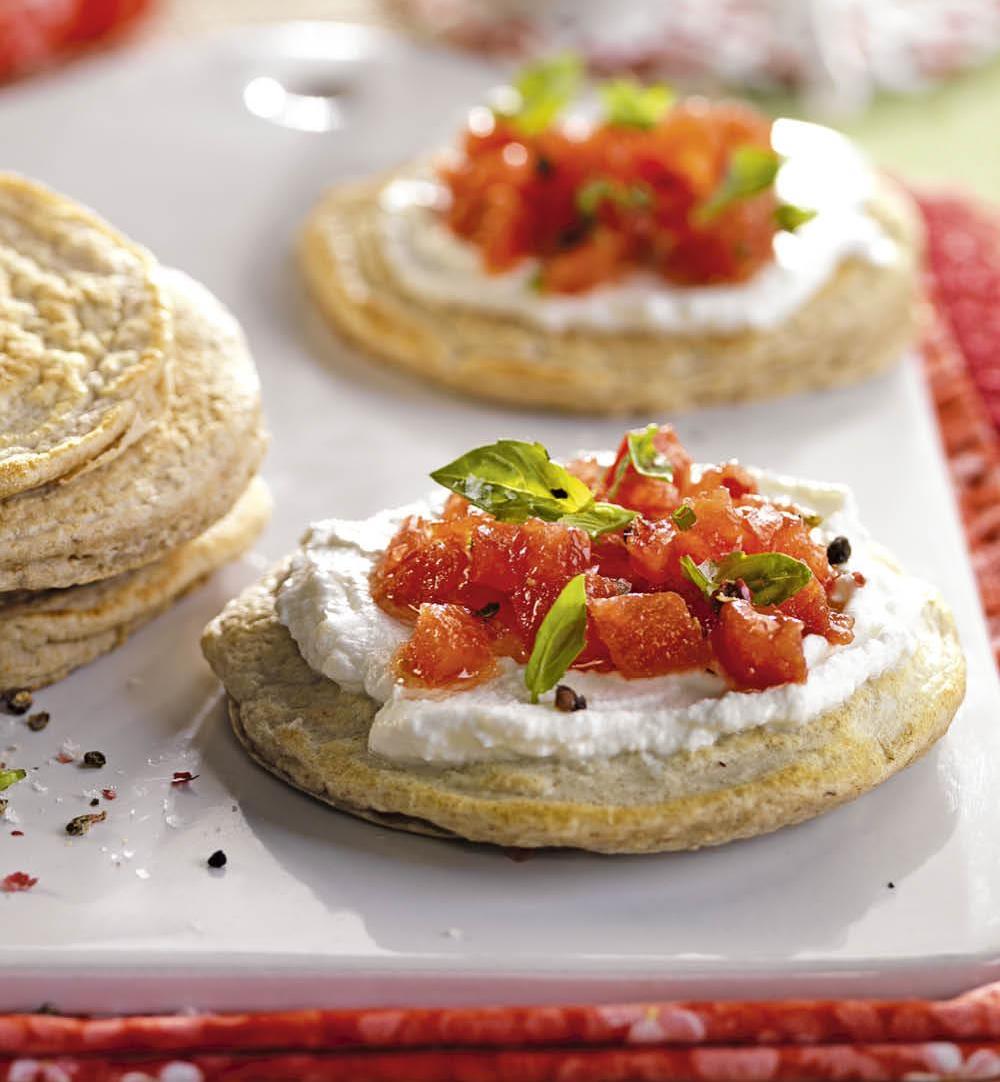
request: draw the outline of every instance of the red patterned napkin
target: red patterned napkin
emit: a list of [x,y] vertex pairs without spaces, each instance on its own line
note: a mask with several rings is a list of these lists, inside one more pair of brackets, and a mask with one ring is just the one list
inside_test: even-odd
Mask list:
[[[522,1008],[320,1011],[257,1014],[86,1019],[31,1014],[0,1017],[0,1082],[407,1082],[676,1082],[686,1079],[732,1082],[799,1080],[1000,1079],[1000,984],[946,1002],[820,1001],[686,1003]],[[1000,219],[959,197],[922,195],[918,198],[929,228],[928,292],[933,302],[926,334],[927,371],[995,645],[1000,643]]]

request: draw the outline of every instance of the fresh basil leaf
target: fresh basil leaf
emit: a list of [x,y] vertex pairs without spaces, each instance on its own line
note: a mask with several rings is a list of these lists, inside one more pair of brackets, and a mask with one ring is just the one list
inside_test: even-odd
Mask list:
[[610,124],[648,130],[656,125],[670,108],[675,99],[675,92],[666,84],[643,85],[632,79],[616,79],[603,84],[599,89],[607,120]]
[[641,475],[669,481],[673,479],[673,467],[668,458],[658,450],[655,444],[655,437],[659,430],[659,425],[652,423],[642,430],[635,430],[628,433],[627,444],[632,467]]
[[594,216],[604,199],[610,197],[615,187],[610,180],[600,178],[596,178],[585,183],[577,190],[575,200],[577,210],[582,214],[588,217]]
[[716,580],[714,567],[707,561],[702,565],[697,565],[689,555],[683,555],[680,561],[681,570],[688,579],[710,600],[719,588]]
[[505,439],[492,444],[473,449],[449,464],[431,473],[432,479],[503,521],[521,522],[531,516],[555,522],[565,515],[578,513],[594,501],[586,485],[550,459],[547,451],[541,444]]
[[693,508],[689,505],[685,504],[677,508],[671,515],[672,520],[679,530],[684,531],[693,527],[697,520],[697,516]]
[[744,145],[734,149],[730,157],[727,173],[711,197],[695,213],[695,221],[699,224],[706,224],[714,219],[736,201],[758,194],[772,185],[782,162],[781,157],[771,149],[750,145]]
[[816,217],[817,211],[812,209],[805,208],[792,204],[784,203],[778,205],[774,211],[774,219],[778,229],[783,231],[794,232],[802,225]]
[[540,695],[555,686],[584,648],[586,636],[587,615],[586,576],[581,574],[568,581],[541,623],[525,673],[525,685],[531,693],[531,703],[538,703]]
[[755,605],[765,606],[780,605],[798,593],[812,578],[812,572],[806,563],[781,552],[770,552],[747,555],[741,552],[733,552],[719,562],[716,577],[718,582],[742,579],[750,590]]
[[562,524],[583,529],[592,537],[596,538],[624,528],[636,517],[636,512],[611,503],[595,501],[578,512],[562,516],[558,521]]
[[23,769],[5,769],[0,771],[0,792],[25,778],[27,772]]
[[597,502],[585,484],[562,467],[550,460],[547,450],[540,444],[511,440],[500,440],[493,444],[474,449],[430,475],[433,480],[464,497],[502,522],[522,522],[531,517],[581,528],[594,537],[622,528],[635,518],[636,513],[609,503]]
[[638,184],[625,186],[604,178],[594,178],[581,186],[576,193],[576,208],[584,217],[594,217],[604,200],[609,200],[626,209],[641,209],[650,206],[652,202],[652,195],[648,188]]
[[583,74],[583,66],[579,57],[572,53],[567,52],[522,69],[512,82],[518,98],[517,108],[501,115],[512,122],[519,132],[529,136],[536,135],[549,128],[577,93]]

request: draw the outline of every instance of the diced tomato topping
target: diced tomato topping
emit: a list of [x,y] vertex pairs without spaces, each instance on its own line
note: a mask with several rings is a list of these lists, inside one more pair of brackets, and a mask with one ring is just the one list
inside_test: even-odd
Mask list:
[[516,525],[487,519],[477,525],[472,534],[470,573],[471,584],[506,594],[512,618],[511,630],[526,644],[532,643],[540,624],[567,582],[591,565],[591,540],[584,531],[535,519]]
[[734,687],[743,690],[758,690],[781,684],[806,682],[807,671],[802,642],[804,628],[801,621],[780,613],[769,614],[756,610],[748,601],[736,600],[722,605],[719,622],[711,634],[711,643],[718,663]]
[[491,674],[495,666],[491,635],[483,620],[461,606],[449,604],[421,604],[412,636],[397,652],[395,663],[397,671],[407,682],[432,688],[473,685]]
[[651,477],[638,472],[631,461],[627,436],[623,439],[613,464],[606,471],[601,489],[602,498],[639,512],[648,517],[661,517],[669,514],[677,508],[688,485],[692,460],[671,426],[665,425],[660,427],[652,437],[653,448],[672,472],[669,480],[655,476]]
[[593,456],[583,456],[571,460],[565,464],[567,471],[582,481],[591,491],[596,493],[599,489],[606,471],[597,458]]
[[398,618],[413,621],[421,603],[460,603],[476,608],[492,599],[488,592],[471,588],[469,581],[471,534],[480,517],[469,516],[433,522],[413,517],[403,524],[377,566],[372,578],[372,593],[377,603]]
[[[573,464],[574,472],[590,486],[596,497],[636,510],[635,518],[618,529],[594,538],[578,527],[532,518],[520,523],[504,522],[452,495],[438,519],[410,518],[402,524],[371,574],[372,598],[387,612],[416,626],[396,658],[397,671],[404,681],[421,687],[460,689],[492,676],[499,657],[510,657],[523,664],[529,660],[542,622],[570,578],[585,573],[588,611],[585,645],[572,667],[617,672],[631,679],[706,667],[721,671],[736,688],[751,690],[806,679],[802,636],[816,633],[839,645],[853,640],[852,618],[841,611],[849,594],[829,565],[824,544],[813,540],[800,512],[760,496],[751,475],[734,461],[704,470],[696,481],[691,480],[691,460],[671,428],[664,426],[651,434],[660,469],[668,461],[673,471],[670,478],[643,475],[635,469],[624,441],[615,464],[606,469],[585,458]],[[784,553],[808,564],[814,577],[778,606],[754,605],[747,587],[709,596],[685,572],[686,557],[712,574],[724,558],[734,553]],[[855,573],[851,586],[860,589],[864,580]]]
[[674,592],[630,595],[589,600],[588,611],[598,636],[606,646],[615,668],[627,677],[648,677],[706,667],[711,659],[709,644],[703,637],[701,625],[691,614],[683,598]]
[[711,491],[721,486],[726,488],[735,501],[757,491],[757,485],[749,471],[737,462],[730,461],[720,466],[705,470],[697,482],[692,481],[685,490],[685,495],[691,496]]
[[853,640],[853,617],[831,610],[827,594],[815,577],[793,596],[778,607],[781,613],[801,620],[806,632],[822,635],[832,642],[842,644]]
[[[714,214],[700,213],[724,182],[735,149],[747,147],[770,149],[771,121],[742,104],[692,98],[675,105],[649,130],[603,123],[583,137],[570,137],[557,126],[531,137],[499,118],[488,131],[466,133],[463,160],[440,171],[452,197],[446,218],[453,231],[479,248],[486,270],[502,273],[530,256],[540,260],[540,289],[551,292],[578,293],[642,268],[673,282],[693,284],[744,280],[772,259],[776,201],[773,188],[733,200]],[[605,194],[593,199],[580,198],[595,183]]]

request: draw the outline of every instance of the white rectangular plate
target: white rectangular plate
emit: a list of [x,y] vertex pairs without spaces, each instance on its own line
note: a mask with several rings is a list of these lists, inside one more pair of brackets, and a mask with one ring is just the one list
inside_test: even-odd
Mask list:
[[[855,486],[867,523],[913,571],[939,584],[957,613],[969,661],[969,698],[947,738],[927,759],[867,797],[811,823],[722,849],[681,856],[609,858],[566,853],[515,863],[500,853],[393,833],[334,813],[252,766],[228,732],[216,685],[197,649],[199,630],[263,565],[287,551],[310,518],[364,515],[423,493],[429,471],[468,447],[504,435],[541,439],[558,455],[616,444],[624,424],[501,410],[450,397],[352,355],[328,333],[303,296],[290,251],[295,229],[321,188],[340,177],[369,174],[443,139],[494,77],[489,68],[365,31],[304,26],[261,30],[96,60],[0,93],[0,141],[6,166],[34,175],[91,204],[162,257],[208,283],[242,318],[261,370],[274,445],[265,470],[278,502],[276,517],[255,558],[230,568],[116,652],[36,697],[53,718],[45,733],[30,733],[19,718],[0,718],[1,757],[33,772],[11,795],[24,837],[0,830],[0,874],[22,869],[40,878],[34,892],[0,897],[0,1010],[53,1001],[62,1009],[127,1010],[614,999],[673,995],[948,994],[997,975],[1000,921],[999,691],[962,534],[917,361],[856,389],[679,418],[680,433],[703,461],[728,457]],[[87,808],[86,790],[111,782],[119,788],[107,821],[79,840],[66,837],[64,823]],[[98,773],[52,761],[64,739],[107,752],[110,766]],[[252,108],[326,131],[294,130],[252,114]],[[224,873],[209,872],[204,861],[218,847],[230,856]],[[170,787],[175,769],[201,774],[187,789]],[[283,97],[281,82],[306,99]]]

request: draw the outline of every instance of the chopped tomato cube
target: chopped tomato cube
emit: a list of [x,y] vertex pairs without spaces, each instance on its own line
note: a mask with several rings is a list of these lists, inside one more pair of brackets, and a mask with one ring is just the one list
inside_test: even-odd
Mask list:
[[759,611],[746,601],[736,600],[722,605],[718,624],[711,633],[711,642],[717,659],[723,671],[735,688],[742,690],[757,690],[788,683],[803,683],[808,677],[802,642],[803,626],[801,621],[779,612],[771,614]]
[[648,677],[705,667],[710,661],[710,650],[698,620],[691,615],[683,598],[671,592],[591,599],[588,603],[588,614],[600,639],[605,645],[615,668],[627,677]]
[[472,686],[492,674],[495,667],[491,635],[483,620],[461,606],[449,604],[422,604],[420,608],[411,639],[397,651],[395,662],[396,670],[407,682],[432,688],[456,688]]

